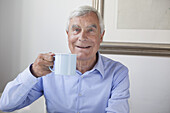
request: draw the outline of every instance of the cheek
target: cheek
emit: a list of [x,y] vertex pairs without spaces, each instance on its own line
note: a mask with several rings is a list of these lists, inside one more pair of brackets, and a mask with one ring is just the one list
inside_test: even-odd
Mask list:
[[71,44],[75,42],[76,42],[76,38],[73,36],[68,36],[68,40],[69,44]]
[[99,39],[94,40],[96,41],[92,41],[94,42],[94,46],[93,50],[94,52],[98,51],[98,50],[100,46],[101,40]]
[[101,38],[100,40],[97,36],[94,41],[93,39],[93,41],[95,45],[95,47],[96,47],[100,46],[101,40]]
[[69,48],[71,51],[72,52],[73,52],[75,48],[74,49],[74,45],[77,40],[77,38],[73,36],[68,36],[68,42]]

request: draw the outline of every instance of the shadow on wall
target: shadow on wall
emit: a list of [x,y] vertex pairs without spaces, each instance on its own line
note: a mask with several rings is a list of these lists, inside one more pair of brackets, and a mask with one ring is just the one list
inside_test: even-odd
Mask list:
[[1,0],[0,3],[0,18],[1,16],[0,23],[0,63],[1,61],[0,66],[0,92],[2,92],[6,84],[17,76],[17,73],[19,73],[19,65],[17,64],[20,64],[20,58],[21,42],[20,44],[21,38],[21,20],[22,2],[13,1],[5,0]]

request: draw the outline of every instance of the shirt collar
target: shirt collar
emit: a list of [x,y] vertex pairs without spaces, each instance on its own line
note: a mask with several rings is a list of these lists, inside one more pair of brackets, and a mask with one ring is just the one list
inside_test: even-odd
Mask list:
[[104,64],[103,63],[101,54],[98,52],[97,51],[98,60],[96,64],[93,69],[99,71],[103,78],[104,78]]

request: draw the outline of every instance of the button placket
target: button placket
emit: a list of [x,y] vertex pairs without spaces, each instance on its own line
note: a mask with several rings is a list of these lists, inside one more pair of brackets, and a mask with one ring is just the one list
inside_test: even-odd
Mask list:
[[80,113],[78,112],[79,110],[79,100],[82,95],[81,92],[81,85],[83,76],[80,76],[79,79],[78,87],[78,91],[77,104],[77,113]]
[[82,96],[81,92],[80,94],[79,92],[79,96]]

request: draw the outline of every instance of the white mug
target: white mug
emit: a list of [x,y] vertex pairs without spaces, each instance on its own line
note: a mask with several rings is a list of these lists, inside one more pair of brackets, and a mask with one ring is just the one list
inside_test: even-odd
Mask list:
[[55,56],[55,59],[53,68],[52,70],[50,66],[49,69],[57,75],[75,75],[76,73],[76,54],[65,54],[61,53],[59,54],[55,54],[54,58]]

